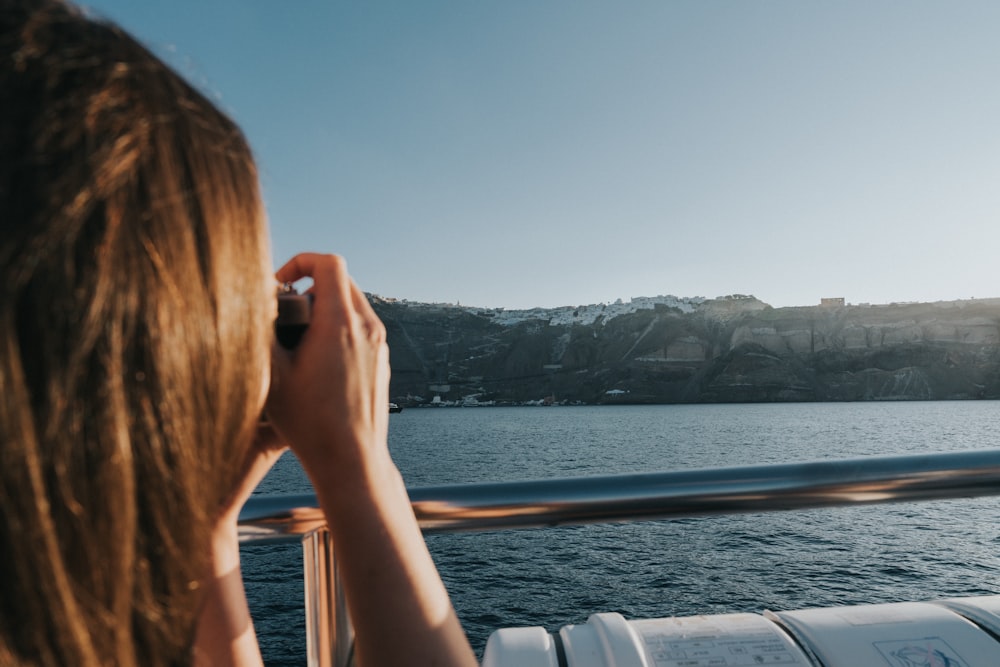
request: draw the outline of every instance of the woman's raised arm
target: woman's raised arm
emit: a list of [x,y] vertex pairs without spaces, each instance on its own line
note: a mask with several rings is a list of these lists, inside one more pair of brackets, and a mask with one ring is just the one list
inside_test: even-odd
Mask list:
[[314,281],[311,324],[295,351],[276,350],[267,415],[297,455],[314,486],[334,540],[351,618],[355,628],[359,662],[370,667],[405,666],[471,666],[477,663],[426,546],[411,507],[401,476],[390,457],[387,445],[389,364],[384,327],[363,294],[350,278],[343,259],[328,255],[305,254],[297,256],[277,272],[277,280],[290,283],[309,276]]

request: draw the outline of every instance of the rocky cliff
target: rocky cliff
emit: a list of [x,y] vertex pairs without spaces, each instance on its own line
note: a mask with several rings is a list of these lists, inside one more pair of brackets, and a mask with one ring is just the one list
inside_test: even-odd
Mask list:
[[624,303],[525,311],[490,310],[438,304],[421,304],[371,297],[374,307],[386,325],[391,353],[393,401],[408,405],[433,402],[518,404],[527,402],[636,403],[898,400],[1000,398],[1000,299],[908,304],[774,308],[752,297],[735,295],[716,299],[643,298]]

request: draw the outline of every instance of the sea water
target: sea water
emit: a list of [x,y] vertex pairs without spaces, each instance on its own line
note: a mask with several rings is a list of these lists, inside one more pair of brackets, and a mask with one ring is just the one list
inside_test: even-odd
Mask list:
[[[614,611],[635,618],[913,600],[1000,593],[1000,497],[631,523],[428,536],[428,544],[474,647],[480,655],[489,633],[500,626],[539,625],[554,631],[565,624],[584,622],[591,612]],[[409,486],[655,471],[1000,447],[1000,401],[825,403],[657,406],[407,409],[390,417],[390,449]],[[305,641],[301,548],[296,544],[244,546],[242,560],[252,612],[267,665],[305,665]],[[261,493],[300,493],[310,488],[294,457],[286,454],[262,485]]]

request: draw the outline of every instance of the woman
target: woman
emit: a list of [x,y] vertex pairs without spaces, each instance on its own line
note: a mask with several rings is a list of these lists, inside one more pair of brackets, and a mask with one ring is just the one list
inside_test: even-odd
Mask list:
[[[402,482],[386,448],[388,365],[384,329],[337,257],[301,254],[276,273],[279,282],[314,279],[312,325],[295,351],[271,350],[275,301],[265,223],[252,156],[238,128],[154,56],[117,27],[90,20],[58,0],[0,0],[0,508],[0,665],[101,665],[260,664],[240,576],[235,523],[241,504],[288,443],[312,480],[334,536],[356,633],[359,661],[366,665],[472,665],[475,661],[416,525]],[[273,430],[258,427],[270,385],[266,409]]]

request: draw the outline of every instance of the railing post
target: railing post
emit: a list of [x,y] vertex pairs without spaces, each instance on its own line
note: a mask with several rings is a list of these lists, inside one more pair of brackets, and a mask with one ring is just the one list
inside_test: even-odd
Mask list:
[[353,632],[347,612],[343,589],[339,580],[333,541],[328,529],[322,528],[307,533],[302,537],[304,577],[304,602],[306,619],[307,657],[309,667],[348,667],[353,661]]

